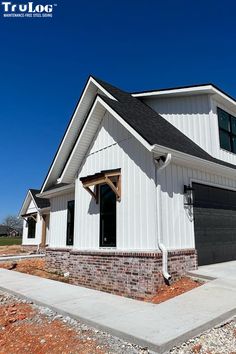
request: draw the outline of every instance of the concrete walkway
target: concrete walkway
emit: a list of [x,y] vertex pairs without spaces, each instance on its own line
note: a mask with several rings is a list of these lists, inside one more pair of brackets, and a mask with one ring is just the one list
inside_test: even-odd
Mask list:
[[200,278],[207,279],[211,280],[219,278],[228,279],[234,279],[235,282],[236,280],[236,261],[232,261],[230,262],[220,263],[203,266],[199,267],[198,270],[189,272],[190,275],[192,275],[196,276]]
[[24,298],[29,299],[38,304],[46,306],[61,314],[80,320],[96,328],[104,330],[119,337],[142,346],[146,346],[159,353],[163,353],[178,344],[236,314],[236,282],[231,279],[217,279],[189,292],[161,304],[157,305],[134,300],[89,289],[12,271],[0,269],[0,289],[10,292]]
[[45,257],[45,254],[29,254],[25,255],[12,255],[0,256],[0,262],[13,261],[17,261],[26,259],[41,258]]

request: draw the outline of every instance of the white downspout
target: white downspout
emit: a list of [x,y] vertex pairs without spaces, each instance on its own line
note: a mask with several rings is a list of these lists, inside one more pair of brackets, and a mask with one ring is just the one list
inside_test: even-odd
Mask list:
[[[164,164],[160,165],[160,158],[159,161],[155,158],[154,157],[155,168],[155,172],[156,200],[156,220],[157,238],[158,246],[162,253],[162,273],[165,279],[168,281],[171,279],[171,275],[168,272],[168,252],[165,246],[161,241],[161,234],[162,230],[161,223],[161,216],[158,221],[158,214],[161,203],[158,203],[158,195],[157,197],[158,188],[157,171],[163,170],[168,166],[171,161],[171,157],[172,157],[170,153],[168,153],[165,157],[164,161],[161,159],[163,163]],[[161,193],[159,190],[159,198],[161,198]]]

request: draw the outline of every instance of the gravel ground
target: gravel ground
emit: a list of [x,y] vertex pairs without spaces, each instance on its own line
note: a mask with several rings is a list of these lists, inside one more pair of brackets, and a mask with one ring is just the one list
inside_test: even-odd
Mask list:
[[190,340],[182,344],[181,346],[173,348],[170,352],[172,354],[188,354],[192,353],[197,354],[236,354],[236,316],[227,322],[217,326]]
[[[13,304],[29,304],[35,313],[33,318],[25,319],[22,321],[30,323],[32,327],[38,324],[45,323],[45,317],[47,320],[47,324],[49,324],[60,321],[66,326],[70,328],[78,334],[79,340],[83,342],[85,346],[90,343],[90,341],[97,343],[96,350],[88,353],[91,354],[101,353],[110,354],[144,354],[153,353],[145,348],[126,342],[105,332],[97,330],[81,323],[67,316],[58,315],[58,314],[48,308],[36,305],[32,301],[23,300],[5,292],[0,291],[0,306],[8,308]],[[6,330],[6,328],[0,326],[0,353],[6,353],[10,354],[6,349],[1,346],[1,330]],[[74,354],[80,353],[76,349],[72,352],[63,352],[63,354]],[[15,352],[24,354],[21,350],[17,349]],[[23,340],[25,340],[27,346],[27,340],[24,336]],[[40,343],[44,344],[44,339],[42,339]],[[12,350],[16,349],[13,342],[13,346]],[[67,341],[71,341],[69,337]],[[1,314],[0,319],[1,321]]]
[[[39,323],[44,318],[46,318],[48,323],[51,323],[59,321],[68,326],[79,335],[79,338],[86,343],[86,342],[91,340],[96,342],[97,346],[95,352],[93,350],[93,354],[101,351],[107,354],[154,354],[146,348],[143,348],[121,340],[105,332],[99,331],[83,324],[78,321],[74,320],[69,317],[62,316],[45,307],[38,306],[28,301],[17,298],[14,296],[0,291],[0,306],[6,306],[15,303],[30,304],[35,312],[35,315],[32,323]],[[236,354],[236,317],[228,321],[228,322],[215,327],[205,332],[199,336],[189,340],[178,347],[173,348],[169,353],[170,354]],[[1,330],[0,332],[0,341],[1,339]],[[70,354],[77,353],[75,348],[75,352]]]

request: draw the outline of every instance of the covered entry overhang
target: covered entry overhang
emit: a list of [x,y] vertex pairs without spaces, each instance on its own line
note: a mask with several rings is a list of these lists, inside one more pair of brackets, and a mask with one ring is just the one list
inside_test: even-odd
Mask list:
[[[99,190],[98,186],[103,184],[107,184],[115,194],[116,198],[119,202],[121,199],[121,169],[114,169],[112,170],[104,170],[98,173],[84,177],[81,177],[80,180],[82,182],[83,186],[88,192],[96,201],[96,203],[98,203],[99,195]],[[90,188],[94,187],[93,190]]]

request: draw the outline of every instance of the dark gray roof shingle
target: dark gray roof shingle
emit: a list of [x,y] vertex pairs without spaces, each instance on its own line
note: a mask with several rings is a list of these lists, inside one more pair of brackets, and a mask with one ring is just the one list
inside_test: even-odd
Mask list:
[[40,198],[36,196],[36,195],[40,193],[40,190],[34,189],[30,189],[30,191],[34,199],[36,204],[39,209],[46,208],[50,206],[50,203],[48,199]]
[[205,160],[211,162],[235,169],[236,169],[235,165],[226,162],[213,157],[200,147],[184,134],[151,108],[140,100],[132,96],[131,94],[121,90],[99,79],[95,78],[95,80],[107,90],[117,101],[111,99],[106,96],[100,95],[103,100],[115,111],[151,145],[155,144],[197,157]]

